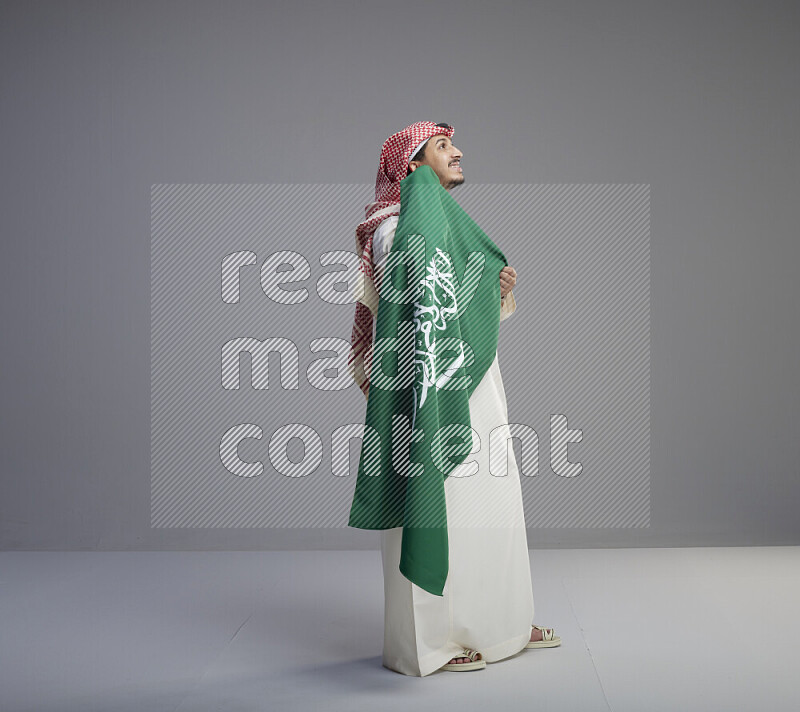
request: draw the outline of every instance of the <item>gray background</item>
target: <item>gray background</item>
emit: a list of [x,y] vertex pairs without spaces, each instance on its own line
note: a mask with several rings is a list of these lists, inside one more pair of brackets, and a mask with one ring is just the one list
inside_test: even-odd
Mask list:
[[[2,549],[236,549],[374,547],[375,533],[349,529],[150,529],[150,186],[155,183],[373,183],[380,144],[391,133],[420,118],[453,123],[468,179],[480,183],[641,183],[650,185],[652,242],[652,515],[650,529],[531,529],[530,546],[641,546],[798,543],[798,19],[796,3],[782,2],[657,3],[299,2],[290,7],[271,3],[4,3],[0,6],[0,120],[2,121]],[[526,301],[526,262],[536,253],[518,248],[520,306]],[[511,385],[524,381],[525,369],[520,362],[503,369],[512,409]],[[353,313],[342,308],[338,323],[325,325],[347,338]],[[503,247],[513,257],[515,240],[520,246],[537,236],[520,234]],[[364,408],[359,392],[347,394],[356,414]],[[352,232],[331,238],[352,245]]]

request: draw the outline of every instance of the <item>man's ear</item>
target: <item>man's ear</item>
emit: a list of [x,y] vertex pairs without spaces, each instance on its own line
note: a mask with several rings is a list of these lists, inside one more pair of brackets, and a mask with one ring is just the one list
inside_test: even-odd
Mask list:
[[411,162],[409,165],[409,171],[412,172],[417,168],[419,164],[414,163],[416,162]]

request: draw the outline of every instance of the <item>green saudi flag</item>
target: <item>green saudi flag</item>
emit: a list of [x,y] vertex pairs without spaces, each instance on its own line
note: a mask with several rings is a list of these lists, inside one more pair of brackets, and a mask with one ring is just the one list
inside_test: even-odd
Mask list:
[[403,527],[400,571],[406,578],[434,595],[442,595],[448,572],[448,537],[444,480],[472,451],[469,398],[491,365],[496,354],[501,306],[499,273],[508,262],[499,248],[452,198],[429,166],[421,166],[401,181],[401,208],[395,237],[385,265],[375,329],[369,393],[357,481],[348,526],[372,530]]

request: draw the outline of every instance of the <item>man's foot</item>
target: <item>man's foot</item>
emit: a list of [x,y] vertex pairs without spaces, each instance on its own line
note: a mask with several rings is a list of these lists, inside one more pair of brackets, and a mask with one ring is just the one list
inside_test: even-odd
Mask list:
[[[446,664],[453,664],[468,663],[473,661],[469,659],[471,658],[463,657],[457,657],[452,659]],[[475,660],[482,660],[482,654],[477,652]]]
[[[543,631],[537,628],[533,628],[531,633],[530,642],[536,642],[544,640]],[[552,631],[554,629],[544,629],[548,631]]]
[[442,666],[441,670],[454,671],[469,671],[481,669],[485,669],[486,663],[482,656],[478,651],[468,648],[464,648],[461,655],[454,656],[449,662]]
[[561,638],[555,635],[553,628],[544,628],[533,624],[529,641],[525,647],[528,648],[546,648],[557,647],[561,645]]

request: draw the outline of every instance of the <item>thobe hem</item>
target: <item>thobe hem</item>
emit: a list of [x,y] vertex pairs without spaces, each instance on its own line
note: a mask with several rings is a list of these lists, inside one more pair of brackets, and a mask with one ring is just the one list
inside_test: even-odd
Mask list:
[[[424,677],[435,672],[454,658],[461,657],[463,648],[449,641],[447,644],[419,659],[417,667],[410,666],[407,658],[383,654],[382,665],[391,670],[410,676]],[[512,656],[523,650],[529,641],[533,629],[532,626],[527,634],[516,636],[493,646],[479,651],[487,664],[494,663]]]

